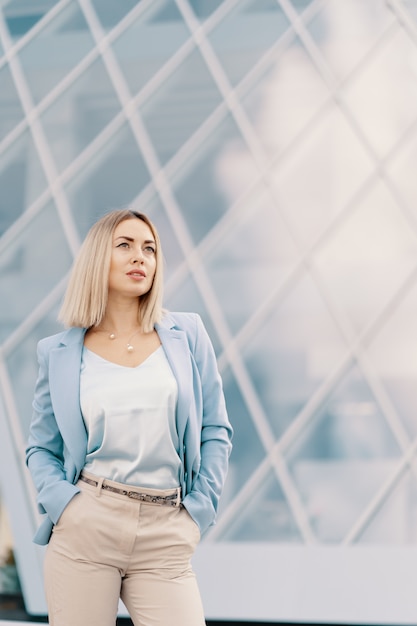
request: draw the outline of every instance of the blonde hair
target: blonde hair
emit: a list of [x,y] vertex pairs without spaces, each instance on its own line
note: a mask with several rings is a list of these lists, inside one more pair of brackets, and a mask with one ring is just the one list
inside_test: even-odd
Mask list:
[[127,209],[113,210],[101,218],[90,229],[82,245],[73,267],[58,319],[67,326],[88,328],[99,325],[103,318],[107,307],[108,291],[108,279],[111,259],[112,241],[115,228],[123,221],[136,218],[142,220],[150,228],[156,244],[156,269],[154,279],[150,290],[139,298],[139,321],[144,332],[150,332],[162,317],[163,269],[163,259],[159,236],[155,227],[146,215]]

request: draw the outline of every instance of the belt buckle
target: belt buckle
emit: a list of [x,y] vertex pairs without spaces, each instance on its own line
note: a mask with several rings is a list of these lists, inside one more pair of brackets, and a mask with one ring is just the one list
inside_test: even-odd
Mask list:
[[145,496],[145,494],[138,493],[133,491],[127,491],[126,494],[129,498],[139,500],[143,500]]

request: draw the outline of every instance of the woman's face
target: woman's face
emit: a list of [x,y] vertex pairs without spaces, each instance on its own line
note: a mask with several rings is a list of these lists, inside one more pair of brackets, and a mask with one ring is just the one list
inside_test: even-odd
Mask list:
[[109,297],[116,295],[136,298],[147,293],[151,288],[156,269],[156,244],[151,230],[145,222],[135,217],[121,222],[115,229],[113,236],[108,288],[109,288]]

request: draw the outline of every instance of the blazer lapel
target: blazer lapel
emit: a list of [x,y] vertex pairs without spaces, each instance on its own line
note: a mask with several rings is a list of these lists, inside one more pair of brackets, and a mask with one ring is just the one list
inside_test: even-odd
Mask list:
[[177,423],[178,434],[181,442],[183,441],[185,430],[190,412],[190,407],[192,399],[192,386],[193,374],[189,347],[186,334],[184,331],[176,329],[171,317],[167,316],[161,323],[156,325],[156,329],[160,339],[167,358],[177,382],[178,386]]
[[51,396],[55,417],[65,444],[79,471],[80,471],[85,461],[87,442],[87,435],[80,408],[80,376],[81,358],[84,333],[84,329],[74,328],[69,331],[61,346],[50,352],[50,368],[49,375]]

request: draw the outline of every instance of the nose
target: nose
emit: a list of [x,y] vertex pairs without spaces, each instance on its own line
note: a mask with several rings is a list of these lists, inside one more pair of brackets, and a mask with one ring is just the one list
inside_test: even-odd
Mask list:
[[131,263],[134,264],[139,262],[142,263],[143,261],[143,254],[141,250],[135,250],[131,259]]

